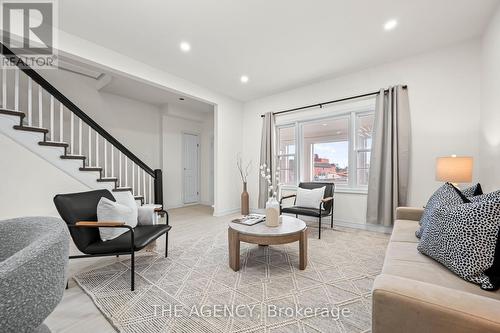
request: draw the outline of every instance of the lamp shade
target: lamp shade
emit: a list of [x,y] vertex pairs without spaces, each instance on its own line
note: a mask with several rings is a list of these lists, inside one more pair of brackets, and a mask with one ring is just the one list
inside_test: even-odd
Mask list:
[[449,157],[441,157],[437,158],[436,169],[436,180],[445,182],[458,183],[468,183],[472,182],[473,157],[463,157],[451,156]]

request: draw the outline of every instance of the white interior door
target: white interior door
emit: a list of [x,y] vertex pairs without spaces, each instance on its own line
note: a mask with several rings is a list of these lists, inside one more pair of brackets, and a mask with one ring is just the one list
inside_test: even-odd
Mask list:
[[184,133],[183,136],[183,154],[184,174],[183,178],[184,186],[184,203],[186,204],[199,202],[199,135],[188,134]]

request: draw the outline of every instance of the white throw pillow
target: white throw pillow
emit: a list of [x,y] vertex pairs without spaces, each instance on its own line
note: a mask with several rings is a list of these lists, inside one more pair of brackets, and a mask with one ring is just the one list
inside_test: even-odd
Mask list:
[[[98,222],[123,222],[127,225],[134,227],[137,225],[137,218],[132,208],[122,204],[115,202],[103,197],[100,200],[97,207],[97,214]],[[105,241],[113,239],[130,230],[126,228],[99,228],[101,239]]]
[[324,191],[325,193],[326,186],[323,187],[309,190],[310,189],[297,188],[296,201],[295,205],[301,207],[318,209],[320,205],[321,201],[324,197]]
[[[113,195],[117,203],[124,205],[132,209],[135,219],[135,221],[138,221],[138,203],[134,198],[133,194],[129,191],[123,191],[121,192],[114,192]],[[135,228],[135,225],[131,226]]]

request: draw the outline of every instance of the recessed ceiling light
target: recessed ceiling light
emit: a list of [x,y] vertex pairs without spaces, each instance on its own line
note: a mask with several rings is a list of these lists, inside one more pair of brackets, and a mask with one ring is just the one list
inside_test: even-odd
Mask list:
[[323,123],[322,126],[327,126],[328,124],[327,123]]
[[249,80],[248,76],[244,75],[242,77],[241,75],[240,81],[243,83],[247,83]]
[[180,45],[180,49],[184,52],[189,52],[191,49],[191,45],[189,43],[185,42],[181,42]]
[[398,21],[396,19],[392,19],[388,21],[384,24],[384,29],[387,31],[393,30],[398,24]]

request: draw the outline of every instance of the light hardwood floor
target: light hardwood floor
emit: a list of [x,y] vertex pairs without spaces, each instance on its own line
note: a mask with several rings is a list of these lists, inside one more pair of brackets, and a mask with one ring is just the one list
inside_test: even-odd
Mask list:
[[[112,333],[116,331],[94,304],[90,297],[70,278],[69,285],[69,289],[65,291],[63,299],[51,315],[46,319],[45,324],[55,333],[86,333],[90,332],[107,333]],[[205,206],[197,205],[183,208],[169,210],[170,220],[172,227],[169,237],[169,248],[196,234],[203,235],[204,231],[204,226],[206,227],[212,223],[225,223],[231,219],[231,215],[217,218],[212,216],[212,208]],[[77,272],[82,271],[90,268],[108,264],[116,260],[116,257],[106,257],[102,258],[74,259],[69,262],[69,277],[73,276]],[[162,236],[157,242],[157,249],[162,252],[164,249],[165,240]]]

